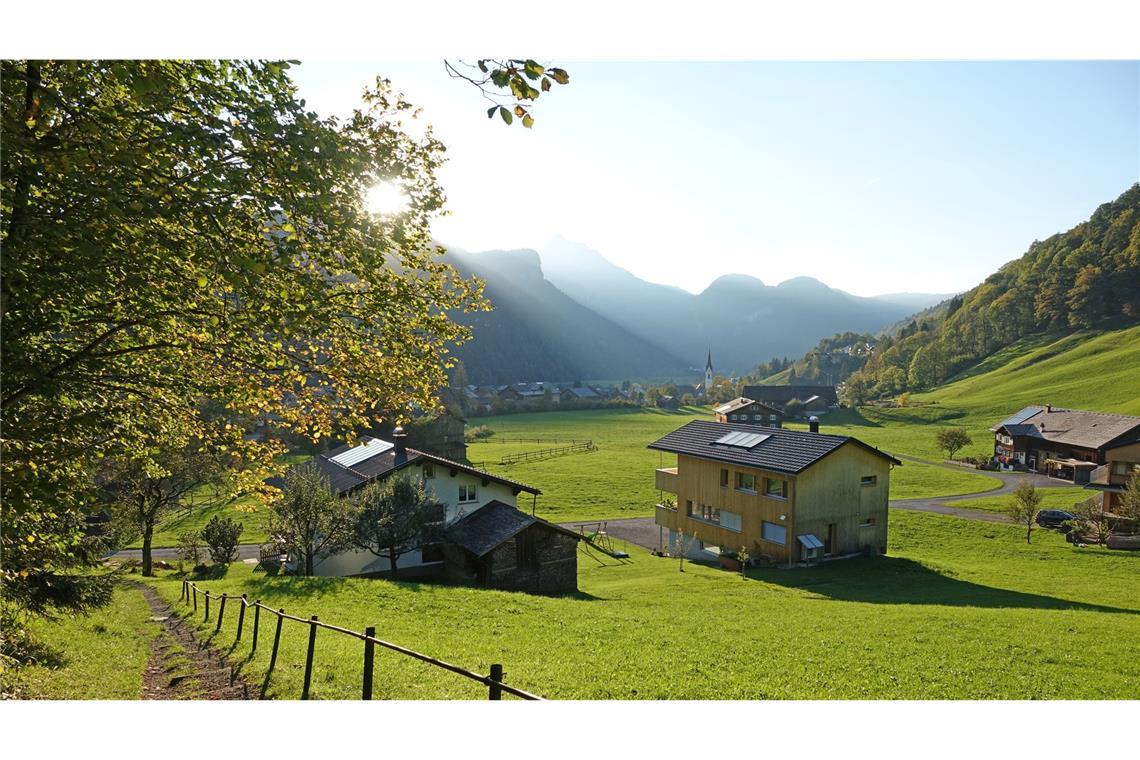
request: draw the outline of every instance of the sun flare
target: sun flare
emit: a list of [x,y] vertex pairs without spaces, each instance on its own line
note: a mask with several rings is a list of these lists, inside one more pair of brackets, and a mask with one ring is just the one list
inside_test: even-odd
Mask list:
[[409,199],[402,189],[396,184],[389,182],[380,182],[369,189],[365,197],[365,202],[369,211],[376,214],[391,215],[397,214],[407,210]]

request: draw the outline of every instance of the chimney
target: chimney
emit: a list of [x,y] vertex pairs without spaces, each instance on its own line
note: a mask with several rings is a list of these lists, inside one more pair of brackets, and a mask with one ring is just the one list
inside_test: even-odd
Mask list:
[[1047,414],[1052,413],[1053,409],[1051,405],[1052,404],[1048,404],[1046,408],[1046,410]]
[[399,465],[407,461],[406,438],[406,433],[402,427],[398,426],[393,430],[393,440],[395,447],[395,463]]
[[812,433],[819,433],[819,417],[812,415],[814,416],[809,417],[809,431]]

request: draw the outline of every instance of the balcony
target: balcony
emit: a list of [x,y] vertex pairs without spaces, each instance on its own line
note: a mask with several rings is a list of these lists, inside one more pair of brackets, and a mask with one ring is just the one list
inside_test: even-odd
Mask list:
[[656,486],[657,490],[666,492],[676,494],[678,487],[677,482],[678,476],[676,467],[671,468],[660,468],[656,470]]
[[1113,463],[1110,463],[1098,467],[1091,471],[1089,482],[1085,486],[1098,490],[1118,492],[1124,491],[1129,476],[1112,473]]
[[655,523],[656,525],[672,529],[676,527],[677,513],[677,508],[673,506],[661,504],[657,504],[655,511]]

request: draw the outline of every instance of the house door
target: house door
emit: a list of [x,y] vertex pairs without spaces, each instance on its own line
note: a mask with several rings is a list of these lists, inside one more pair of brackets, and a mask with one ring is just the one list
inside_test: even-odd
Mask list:
[[825,555],[831,555],[836,553],[837,545],[837,525],[833,523],[828,525],[827,536],[824,548]]

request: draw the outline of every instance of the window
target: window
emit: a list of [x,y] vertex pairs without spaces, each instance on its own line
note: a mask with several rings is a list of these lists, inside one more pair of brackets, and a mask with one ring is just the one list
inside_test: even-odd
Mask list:
[[877,476],[873,475],[869,476],[863,476],[861,479],[861,486],[865,487],[874,486],[877,484]]
[[738,490],[756,493],[756,476],[748,473],[736,472],[736,489]]
[[422,468],[423,478],[434,478],[434,463],[425,463]]
[[726,469],[720,469],[720,487],[728,487],[729,483],[729,471]]
[[686,514],[690,516],[695,516],[693,504],[692,500],[686,500]]
[[738,532],[742,531],[742,525],[741,514],[725,510],[721,510],[719,514],[719,520],[721,527]]
[[736,421],[738,418],[736,414],[731,414],[730,416],[730,420],[732,421]]
[[765,478],[765,495],[771,498],[787,499],[787,481],[771,478]]
[[444,560],[443,549],[443,545],[439,543],[427,544],[421,548],[422,562],[426,563],[431,562],[441,562]]
[[860,527],[873,527],[876,523],[876,517],[867,517],[861,522]]
[[477,486],[473,484],[461,484],[459,487],[459,501],[460,503],[477,501]]
[[690,509],[690,518],[716,523],[720,522],[720,513],[718,508],[708,505],[700,504],[698,509],[694,510]]
[[756,422],[762,421],[763,417],[763,415],[759,414],[754,414],[753,417],[754,421],[758,421]]
[[782,545],[786,545],[786,538],[787,530],[785,526],[765,521],[762,524],[762,536],[763,540]]

